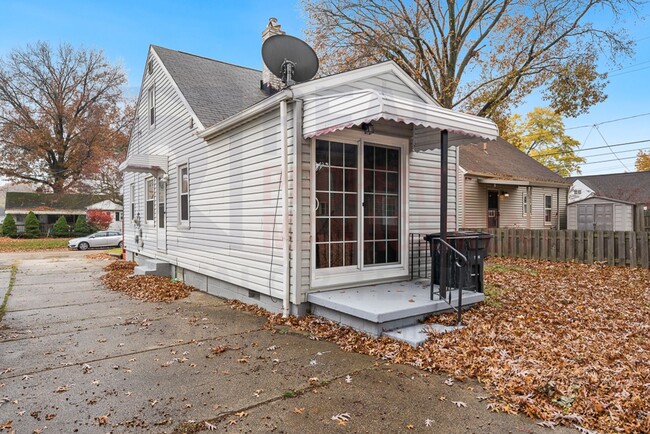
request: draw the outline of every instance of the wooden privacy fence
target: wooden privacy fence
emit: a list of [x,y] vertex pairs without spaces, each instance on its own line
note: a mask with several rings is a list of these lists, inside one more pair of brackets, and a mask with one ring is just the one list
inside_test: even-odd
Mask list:
[[606,262],[611,265],[650,268],[649,252],[650,248],[650,232],[552,230],[497,229],[482,230],[493,235],[488,250],[488,255],[563,261],[574,261],[584,263],[592,263],[596,261]]

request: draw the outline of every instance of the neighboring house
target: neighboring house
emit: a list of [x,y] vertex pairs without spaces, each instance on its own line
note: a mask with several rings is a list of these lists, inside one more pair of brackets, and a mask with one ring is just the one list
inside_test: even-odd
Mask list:
[[647,211],[650,206],[650,171],[639,172],[584,176],[580,176],[568,178],[572,183],[569,193],[568,202],[568,229],[587,230],[639,231],[650,230],[648,222]]
[[19,231],[24,231],[24,219],[30,211],[34,212],[38,218],[41,225],[41,231],[46,234],[61,216],[65,216],[66,220],[69,225],[74,225],[78,216],[86,214],[86,208],[106,199],[103,195],[81,194],[64,194],[24,192],[18,192],[8,191],[6,194],[6,201],[5,212],[13,216],[17,224]]
[[490,228],[557,229],[566,229],[566,199],[570,183],[563,178],[500,137],[497,141],[486,143],[465,144],[460,147],[459,167],[458,210],[460,226],[467,229]]
[[125,242],[128,258],[161,269],[208,293],[262,305],[273,311],[305,313],[309,293],[408,279],[409,234],[439,231],[441,154],[442,130],[449,130],[449,229],[457,229],[455,209],[456,152],[454,146],[470,141],[495,139],[498,130],[491,121],[442,108],[392,61],[297,84],[267,94],[264,89],[274,86],[267,73],[156,46],[149,47],[137,110],[137,119],[126,160],[121,167],[124,174]]
[[97,210],[108,213],[112,216],[112,221],[107,229],[112,230],[122,230],[122,221],[123,209],[122,205],[117,204],[110,200],[107,199],[100,202],[98,202],[87,207],[86,208],[87,211],[92,210]]

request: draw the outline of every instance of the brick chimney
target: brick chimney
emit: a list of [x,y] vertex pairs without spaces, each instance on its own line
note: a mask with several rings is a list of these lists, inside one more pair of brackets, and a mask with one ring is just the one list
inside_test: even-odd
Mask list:
[[[263,68],[261,84],[261,88],[270,94],[276,92],[284,87],[282,80],[274,75],[263,62]],[[262,43],[271,36],[279,35],[283,35],[286,33],[281,28],[281,24],[278,24],[277,19],[273,17],[269,19],[269,23],[262,33]]]

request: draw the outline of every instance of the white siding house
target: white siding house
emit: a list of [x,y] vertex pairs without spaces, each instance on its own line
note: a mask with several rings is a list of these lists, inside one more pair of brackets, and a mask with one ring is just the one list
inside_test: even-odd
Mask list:
[[260,89],[261,72],[154,46],[149,49],[138,107],[138,121],[130,143],[127,161],[121,166],[125,173],[125,245],[129,259],[169,264],[169,273],[209,293],[259,304],[271,310],[299,313],[306,309],[308,293],[408,279],[409,232],[426,233],[439,230],[442,130],[448,131],[449,229],[458,229],[456,192],[457,145],[470,141],[495,139],[498,130],[491,121],[441,108],[392,61],[291,86],[270,95]]
[[566,229],[566,214],[567,194],[570,183],[503,139],[492,142],[461,145],[460,149],[459,204],[459,226],[466,229],[503,228],[538,229]]

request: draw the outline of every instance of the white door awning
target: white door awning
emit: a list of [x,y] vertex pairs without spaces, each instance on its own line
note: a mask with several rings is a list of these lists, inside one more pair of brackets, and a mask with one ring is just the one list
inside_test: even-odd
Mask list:
[[451,110],[433,105],[382,94],[371,88],[352,92],[321,96],[305,99],[304,104],[303,136],[309,138],[383,119],[414,125],[413,146],[415,151],[440,148],[440,130],[448,130],[448,145],[452,146],[483,141],[494,140],[498,137],[498,128],[495,123],[488,119]]
[[154,155],[138,154],[140,155],[131,155],[119,166],[119,170],[123,172],[128,172],[151,173],[156,174],[168,172],[168,156]]

